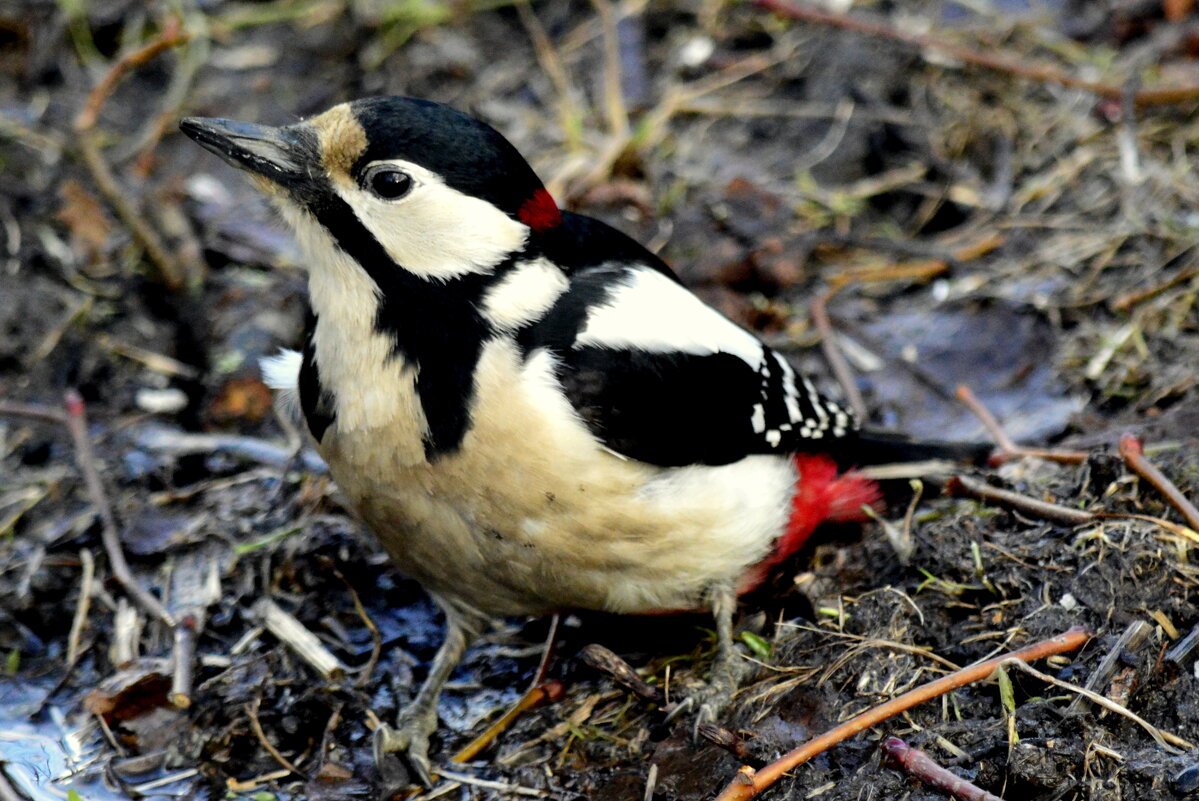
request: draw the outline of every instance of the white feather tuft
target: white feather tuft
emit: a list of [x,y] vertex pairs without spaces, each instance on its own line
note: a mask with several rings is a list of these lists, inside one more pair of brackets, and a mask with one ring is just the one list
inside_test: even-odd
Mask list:
[[264,383],[270,388],[277,391],[277,401],[280,411],[292,419],[299,419],[299,375],[303,359],[301,352],[282,348],[277,355],[260,359],[260,366]]

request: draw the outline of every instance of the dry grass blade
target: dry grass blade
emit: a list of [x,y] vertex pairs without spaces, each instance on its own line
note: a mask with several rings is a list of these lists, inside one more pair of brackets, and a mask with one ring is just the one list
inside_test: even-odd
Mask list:
[[1110,711],[1128,718],[1142,727],[1164,749],[1175,754],[1183,753],[1173,746],[1193,751],[1197,746],[1182,738],[1157,728],[1123,706],[1100,694],[1050,676],[1035,669],[1018,659],[1006,657],[1001,664],[1005,667],[1015,667],[1045,682],[1080,695]]

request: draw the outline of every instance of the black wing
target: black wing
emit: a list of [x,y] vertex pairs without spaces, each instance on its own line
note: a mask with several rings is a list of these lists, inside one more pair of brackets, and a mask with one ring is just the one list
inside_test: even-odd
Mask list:
[[855,434],[856,424],[849,412],[821,395],[778,354],[708,306],[679,284],[665,264],[631,240],[596,221],[570,214],[567,221],[574,245],[546,255],[568,269],[571,285],[544,317],[517,335],[526,352],[542,348],[552,351],[559,361],[559,378],[570,401],[594,433],[609,448],[628,457],[663,466],[730,463],[752,454],[824,450]]

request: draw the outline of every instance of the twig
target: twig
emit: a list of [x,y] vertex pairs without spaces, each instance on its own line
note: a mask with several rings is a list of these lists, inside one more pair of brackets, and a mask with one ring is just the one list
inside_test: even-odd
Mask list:
[[994,466],[1013,459],[1023,457],[1034,457],[1065,464],[1078,464],[1086,461],[1089,456],[1087,452],[1081,451],[1029,448],[1017,444],[1009,437],[993,414],[983,405],[968,386],[963,384],[957,387],[955,395],[980,421],[990,434],[1000,450],[990,458],[989,462]]
[[1110,711],[1128,718],[1142,727],[1163,749],[1175,754],[1181,753],[1174,746],[1190,750],[1195,749],[1195,745],[1184,739],[1169,732],[1159,729],[1135,714],[1122,705],[1100,694],[1048,675],[1037,670],[1019,659],[1008,657],[1003,660],[1003,667],[1015,667],[1045,682],[1069,691],[1077,693]]
[[603,69],[604,85],[604,111],[610,133],[616,136],[622,136],[627,133],[629,125],[628,114],[624,98],[621,60],[617,28],[618,24],[617,13],[609,0],[591,0],[600,18],[604,59]]
[[174,618],[158,599],[141,586],[133,575],[125,558],[121,544],[121,536],[98,471],[90,438],[88,434],[84,403],[78,392],[70,389],[66,394],[66,422],[74,442],[77,464],[83,476],[86,489],[101,521],[102,538],[114,577],[122,584],[128,594],[150,614],[172,629],[176,624]]
[[839,346],[827,312],[827,303],[840,287],[834,287],[814,300],[811,305],[812,320],[821,335],[821,346],[829,365],[842,388],[852,410],[859,420],[865,420],[868,415],[868,409],[858,388],[852,372]]
[[377,626],[367,612],[353,586],[337,567],[332,568],[335,576],[343,582],[349,592],[356,611],[371,635],[372,641],[372,651],[367,663],[361,670],[361,674],[354,684],[361,688],[370,681],[375,667],[381,654],[382,646],[382,636]]
[[856,716],[808,742],[758,771],[744,766],[715,801],[747,801],[770,787],[786,773],[835,745],[906,710],[963,686],[989,677],[997,667],[1010,660],[1030,661],[1076,650],[1090,638],[1090,633],[1080,628],[1074,628],[1063,634],[965,668],[921,686]]
[[1145,289],[1131,292],[1119,296],[1112,302],[1112,309],[1119,311],[1127,311],[1132,307],[1165,291],[1199,276],[1199,265],[1180,272],[1176,275],[1164,282]]
[[296,618],[284,610],[270,598],[265,596],[258,599],[251,607],[251,613],[268,631],[285,644],[326,679],[339,678],[345,671],[338,659],[321,643],[319,639]]
[[[1087,91],[1107,99],[1122,100],[1126,93],[1125,86],[1081,79],[1062,71],[1050,64],[1030,62],[1027,56],[997,52],[993,46],[984,51],[946,41],[928,34],[903,31],[881,21],[817,9],[781,0],[755,0],[756,4],[780,16],[795,20],[825,25],[941,53],[957,61],[1043,83],[1053,83],[1068,88]],[[1169,88],[1141,90],[1132,94],[1132,102],[1137,106],[1167,105],[1184,102],[1199,97],[1199,86],[1185,86]]]
[[1199,511],[1165,475],[1144,456],[1142,444],[1136,437],[1130,434],[1124,434],[1119,441],[1119,451],[1127,466],[1154,487],[1183,517],[1191,529],[1199,531]]
[[[1125,650],[1134,651],[1141,646],[1153,628],[1141,620],[1137,620],[1128,626],[1089,677],[1084,686],[1087,691],[1098,691],[1111,676]],[[1074,714],[1083,707],[1084,696],[1078,695],[1065,710],[1066,715]]]
[[184,43],[191,38],[191,34],[182,31],[179,19],[171,18],[167,22],[158,38],[138,49],[128,53],[112,65],[108,72],[92,90],[85,105],[75,120],[76,131],[88,130],[94,127],[100,111],[119,82],[130,71],[149,62],[165,51]]
[[1034,517],[1069,526],[1083,525],[1094,522],[1099,517],[1095,513],[1089,512],[1039,500],[1009,490],[993,487],[971,477],[960,475],[952,478],[945,485],[946,492],[955,497],[967,497],[1000,505]]
[[941,790],[963,801],[1004,801],[1001,798],[975,785],[938,764],[926,753],[910,746],[900,738],[892,736],[885,739],[881,747],[885,754],[901,767],[907,773],[934,788]]
[[279,751],[268,739],[262,727],[257,714],[261,701],[261,697],[257,697],[252,701],[246,704],[245,708],[252,730],[263,747],[282,767],[307,781],[311,779],[302,771]]
[[505,782],[482,779],[466,774],[441,770],[439,772],[442,777],[451,781],[512,794],[536,797],[546,797],[550,794],[546,791]]
[[61,410],[51,407],[38,404],[31,404],[12,401],[0,400],[0,415],[31,418],[43,422],[47,422],[68,425],[67,415]]
[[189,40],[192,35],[183,31],[178,20],[173,18],[167,22],[159,36],[149,43],[117,60],[89,94],[87,102],[76,117],[74,123],[80,155],[99,189],[123,223],[145,251],[157,268],[165,284],[173,291],[185,288],[188,277],[182,267],[178,265],[159,235],[131,203],[126,193],[119,186],[111,169],[101,153],[95,130],[98,114],[121,79],[131,70],[147,63],[162,53]]
[[520,715],[545,703],[555,703],[563,697],[565,689],[559,680],[550,680],[536,687],[531,688],[508,710],[485,731],[460,750],[450,761],[457,763],[469,762],[512,725]]
[[193,668],[197,630],[197,619],[189,614],[181,618],[174,631],[172,685],[168,699],[175,708],[184,709],[190,707],[194,673]]
[[538,666],[530,683],[530,689],[541,685],[545,682],[557,643],[561,620],[561,616],[558,612],[551,616],[549,628],[546,637],[542,653]]
[[663,693],[659,688],[649,684],[637,674],[627,662],[609,649],[601,645],[594,643],[584,647],[579,656],[590,666],[608,675],[615,681],[641,698],[652,703],[657,703],[663,701]]
[[80,587],[80,595],[70,629],[66,661],[68,665],[74,665],[80,654],[80,641],[82,633],[90,608],[95,569],[94,559],[89,548],[82,548],[79,553],[83,569]]
[[[223,452],[231,454],[239,458],[276,468],[286,468],[291,465],[295,456],[295,449],[266,440],[242,435],[197,434],[158,424],[148,424],[138,428],[133,435],[137,446],[153,452],[179,456]],[[315,451],[305,448],[300,453],[300,462],[305,470],[318,474],[327,473],[327,466]]]

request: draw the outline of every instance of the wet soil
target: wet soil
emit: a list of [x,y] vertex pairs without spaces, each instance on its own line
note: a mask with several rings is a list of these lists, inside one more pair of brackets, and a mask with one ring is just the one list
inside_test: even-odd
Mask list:
[[[743,764],[768,761],[837,723],[952,669],[1083,625],[1095,634],[1082,651],[1038,663],[1038,669],[1111,698],[1157,729],[1199,743],[1198,664],[1186,638],[1199,627],[1194,547],[1178,513],[1122,463],[1115,442],[1130,431],[1186,497],[1199,498],[1199,221],[1192,151],[1199,135],[1193,101],[1141,108],[914,48],[886,37],[780,20],[747,3],[619,4],[610,26],[599,2],[404,4],[345,2],[50,3],[0,2],[0,403],[0,632],[0,797],[111,799],[148,797],[377,798],[393,794],[373,765],[369,731],[409,700],[441,637],[436,609],[355,523],[297,431],[274,413],[256,363],[301,338],[305,290],[296,247],[244,179],[175,132],[175,119],[189,113],[279,124],[370,93],[406,93],[452,104],[494,123],[525,153],[564,206],[601,217],[657,249],[702,297],[782,350],[833,394],[842,391],[826,364],[811,302],[825,294],[835,340],[877,425],[953,440],[988,436],[954,391],[966,383],[1018,441],[1088,451],[1080,465],[1025,459],[970,471],[984,482],[1067,507],[1117,514],[1076,526],[941,493],[946,470],[924,475],[917,501],[907,479],[886,482],[888,522],[910,544],[898,552],[882,525],[828,528],[741,606],[739,620],[755,670],[722,723],[745,743],[740,757],[704,742],[576,657],[592,641],[607,645],[674,697],[703,678],[714,652],[710,618],[566,617],[549,671],[566,695],[522,717],[489,749],[426,797],[692,800],[714,797]],[[784,799],[944,798],[883,759],[880,740],[897,734],[981,787],[1006,799],[1183,799],[1199,788],[1199,751],[1160,744],[1140,724],[1015,669],[1006,678],[970,685],[861,734],[796,770],[766,797]],[[1115,85],[1199,85],[1189,3],[857,3],[850,15]],[[473,648],[444,696],[434,758],[443,763],[521,695],[540,661],[548,621],[509,620]],[[115,578],[66,427],[12,409],[14,402],[58,410],[69,387],[84,396],[101,474],[133,572],[195,636],[188,706],[171,702],[175,633],[138,607]],[[75,132],[75,117],[115,61],[161,34],[181,7],[189,41],[137,66],[105,99],[94,131]],[[94,137],[125,201],[159,236],[184,285],[174,290],[80,156],[83,136]],[[263,625],[263,598],[294,616],[338,664],[325,675]],[[1140,623],[1144,640],[1113,652],[1122,633]]]

